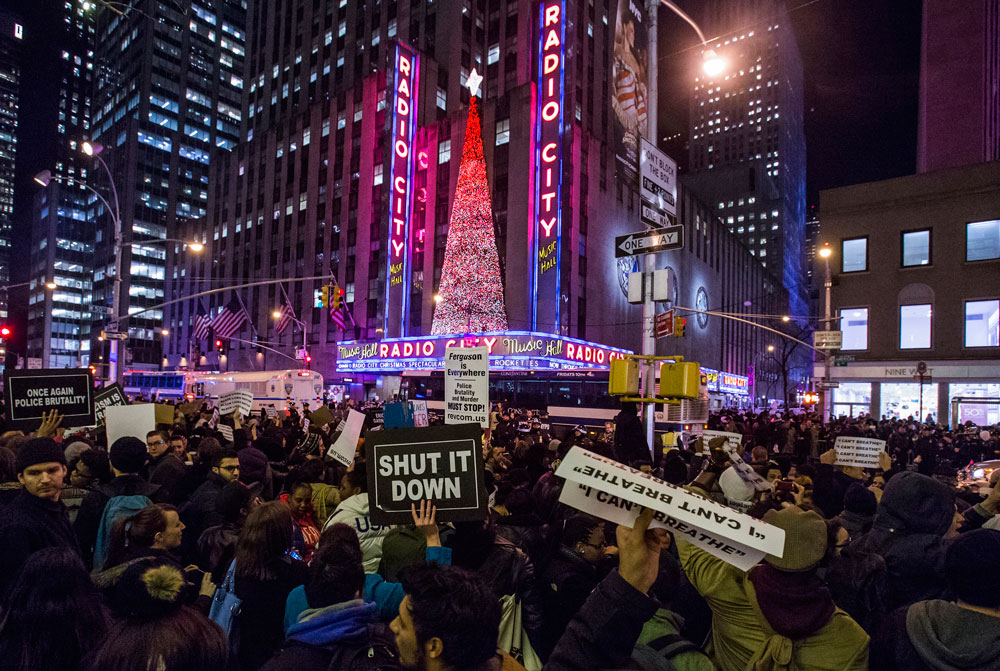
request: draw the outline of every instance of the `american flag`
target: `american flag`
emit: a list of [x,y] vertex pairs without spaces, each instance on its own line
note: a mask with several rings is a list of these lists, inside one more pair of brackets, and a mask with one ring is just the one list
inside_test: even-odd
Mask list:
[[211,325],[214,331],[215,337],[224,339],[229,338],[239,331],[247,316],[235,294],[232,299],[228,302],[212,321]]
[[292,321],[293,313],[292,307],[287,303],[283,303],[280,309],[280,315],[275,326],[275,332],[279,335],[283,333]]
[[345,308],[341,307],[339,308],[331,308],[330,315],[331,320],[336,324],[339,329],[344,330],[346,325],[346,322],[344,314]]
[[209,329],[211,325],[211,320],[208,314],[205,310],[201,301],[199,299],[193,333],[195,340],[201,340],[207,338],[209,334]]

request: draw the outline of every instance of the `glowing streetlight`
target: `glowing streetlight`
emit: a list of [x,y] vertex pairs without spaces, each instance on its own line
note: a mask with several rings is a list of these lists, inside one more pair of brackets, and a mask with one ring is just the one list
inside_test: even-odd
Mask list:
[[43,187],[48,186],[52,179],[51,170],[46,169],[40,172],[34,176],[34,181]]
[[203,243],[197,242],[187,242],[187,247],[192,251],[197,253],[203,251],[204,247],[205,247]]
[[49,281],[45,283],[46,288],[53,290],[57,288],[57,284],[53,281]]
[[768,345],[767,347],[767,351],[769,352],[773,352],[775,348],[774,345]]
[[703,70],[706,76],[713,78],[717,77],[726,71],[727,61],[716,53],[713,49],[709,49],[703,53]]
[[104,146],[98,143],[93,143],[89,141],[85,141],[81,143],[81,151],[88,156],[95,156],[99,154],[103,151]]
[[442,297],[438,294],[433,295],[433,299],[435,303],[439,303],[442,301]]
[[274,310],[272,313],[272,318],[276,320],[280,319],[282,315],[281,311],[279,310]]
[[789,322],[791,318],[787,315],[786,315],[782,317],[782,321],[785,322]]
[[162,328],[164,329],[161,329],[161,334],[164,338],[170,335],[170,330],[166,328]]
[[829,243],[825,243],[824,247],[821,248],[818,252],[819,256],[825,259],[830,257],[832,254],[832,250],[829,246]]

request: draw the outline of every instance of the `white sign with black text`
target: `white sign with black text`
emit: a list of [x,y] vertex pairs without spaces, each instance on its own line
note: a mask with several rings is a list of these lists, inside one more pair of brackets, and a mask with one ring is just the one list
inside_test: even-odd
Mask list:
[[834,464],[844,466],[855,466],[863,468],[879,468],[879,454],[885,451],[886,441],[877,439],[858,437],[838,436],[835,443],[836,459]]
[[345,466],[349,466],[354,462],[358,441],[367,416],[363,413],[350,408],[347,420],[341,422],[337,429],[341,431],[340,435],[327,451],[327,455]]
[[448,347],[445,352],[445,424],[479,423],[482,428],[489,428],[489,349],[484,347]]

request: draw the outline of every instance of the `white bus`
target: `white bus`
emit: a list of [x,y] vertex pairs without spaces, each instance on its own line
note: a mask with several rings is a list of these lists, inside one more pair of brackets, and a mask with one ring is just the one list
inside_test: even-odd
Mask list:
[[272,371],[222,373],[218,372],[178,371],[147,371],[129,370],[123,376],[123,385],[126,394],[134,397],[140,395],[147,399],[156,398],[160,400],[207,400],[211,402],[217,401],[219,395],[237,389],[249,389],[253,394],[253,411],[269,406],[282,409],[291,401],[300,406],[304,401],[314,407],[322,401],[324,382],[322,375],[315,371],[300,369],[289,369]]

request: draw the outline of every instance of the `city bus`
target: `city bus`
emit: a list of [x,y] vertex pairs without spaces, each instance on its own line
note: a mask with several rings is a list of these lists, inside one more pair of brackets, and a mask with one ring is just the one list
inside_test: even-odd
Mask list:
[[146,399],[171,400],[217,400],[219,395],[237,389],[249,389],[253,394],[253,409],[257,410],[269,406],[282,409],[290,401],[300,405],[304,402],[314,407],[323,400],[324,381],[322,375],[315,371],[300,369],[224,373],[218,372],[184,371],[149,371],[129,370],[123,374],[123,386],[126,394],[133,397],[140,395]]

